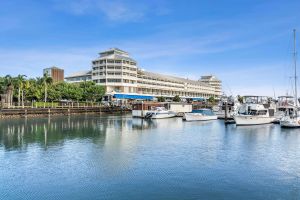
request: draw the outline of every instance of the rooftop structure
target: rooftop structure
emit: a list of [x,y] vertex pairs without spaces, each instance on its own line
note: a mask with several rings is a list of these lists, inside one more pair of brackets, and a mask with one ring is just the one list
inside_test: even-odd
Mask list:
[[208,75],[206,76],[201,76],[201,79],[199,81],[210,85],[214,87],[215,88],[215,92],[219,95],[221,96],[222,90],[222,84],[220,80],[216,77],[213,75]]

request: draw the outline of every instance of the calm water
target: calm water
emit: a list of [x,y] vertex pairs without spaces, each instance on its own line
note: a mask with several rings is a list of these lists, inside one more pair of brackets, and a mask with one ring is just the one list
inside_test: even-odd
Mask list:
[[267,125],[247,127],[238,127],[234,125],[224,126],[222,121],[204,122],[182,122],[181,118],[164,119],[155,121],[144,121],[140,119],[133,119],[129,116],[88,116],[59,117],[35,119],[0,120],[0,199],[273,199],[300,199],[300,130],[281,130],[278,125]]

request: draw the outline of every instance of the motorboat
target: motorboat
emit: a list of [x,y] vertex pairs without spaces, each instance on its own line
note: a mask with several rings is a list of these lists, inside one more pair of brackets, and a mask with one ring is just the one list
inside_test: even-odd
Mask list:
[[293,32],[294,36],[294,51],[293,55],[294,59],[294,103],[293,105],[289,105],[285,111],[285,115],[280,120],[280,126],[284,128],[300,128],[300,115],[299,104],[297,94],[297,72],[296,53],[296,31],[294,28]]
[[174,117],[176,116],[176,112],[175,112],[168,110],[164,107],[157,107],[153,108],[153,110],[147,112],[145,116],[145,118],[158,119],[169,118]]
[[216,120],[217,118],[217,116],[212,110],[208,109],[198,109],[196,110],[192,110],[192,112],[190,113],[184,113],[183,120],[190,121],[201,121]]
[[217,106],[214,106],[213,109],[214,113],[217,115],[218,119],[225,119],[225,118],[229,119],[233,119],[233,115],[237,114],[238,109],[240,105],[240,104],[236,97],[230,96],[229,97],[224,95],[220,98],[220,100]]
[[276,106],[274,102],[270,101],[270,98],[262,96],[244,96],[243,101],[244,102],[240,107],[237,114],[233,116],[236,123],[236,125],[253,125],[266,124],[271,123],[276,119],[274,115]]
[[290,115],[290,113],[294,112],[295,106],[294,97],[292,96],[287,95],[285,96],[279,96],[276,105],[275,119],[274,123],[278,123],[279,124],[281,119],[287,114]]

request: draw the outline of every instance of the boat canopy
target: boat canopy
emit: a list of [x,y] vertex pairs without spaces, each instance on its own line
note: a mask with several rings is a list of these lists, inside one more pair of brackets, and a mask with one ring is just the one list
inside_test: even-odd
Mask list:
[[193,97],[192,100],[195,101],[205,101],[205,98],[201,97]]
[[153,100],[153,96],[144,95],[130,94],[114,94],[113,97],[119,99],[133,99],[148,100]]

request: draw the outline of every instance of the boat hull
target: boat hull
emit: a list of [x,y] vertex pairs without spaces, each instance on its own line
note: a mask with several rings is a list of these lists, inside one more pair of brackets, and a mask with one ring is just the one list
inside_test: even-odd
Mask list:
[[145,116],[145,118],[158,119],[171,118],[176,116],[176,113],[171,111],[153,111],[151,112],[147,112]]
[[280,126],[284,128],[300,128],[300,118],[295,118],[297,119],[284,119],[280,120]]
[[258,116],[255,116],[248,115],[244,116],[234,116],[234,119],[236,123],[236,125],[254,125],[267,124],[272,123],[275,119],[275,117]]
[[190,121],[201,121],[216,120],[217,118],[217,116],[216,115],[210,116],[203,115],[198,113],[185,113],[183,117],[183,120]]

